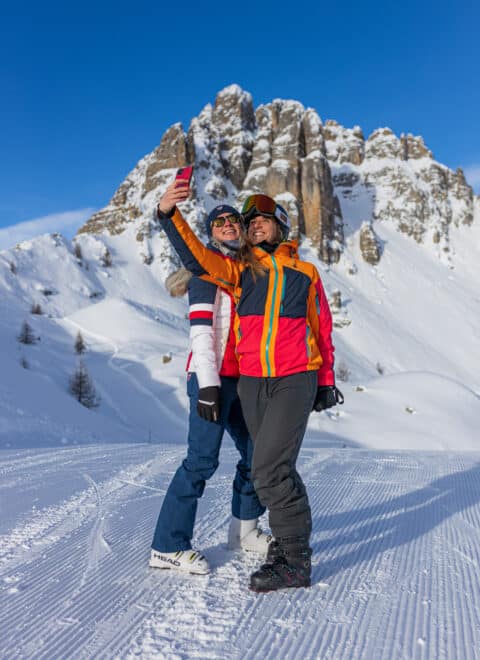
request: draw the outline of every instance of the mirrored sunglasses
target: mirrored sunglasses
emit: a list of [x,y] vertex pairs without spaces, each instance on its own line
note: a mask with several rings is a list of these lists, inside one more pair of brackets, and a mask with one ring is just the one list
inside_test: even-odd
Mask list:
[[230,215],[218,217],[213,219],[211,223],[211,226],[218,228],[222,227],[225,225],[226,221],[229,221],[231,225],[232,224],[239,224],[240,222],[240,218],[233,214],[230,214]]

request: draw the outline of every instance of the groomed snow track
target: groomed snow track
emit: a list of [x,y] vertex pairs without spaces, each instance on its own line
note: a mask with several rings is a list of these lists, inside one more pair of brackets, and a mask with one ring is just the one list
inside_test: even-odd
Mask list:
[[184,452],[178,445],[108,445],[21,452],[3,451],[0,472],[0,658],[243,658],[425,659],[480,658],[480,453],[384,452],[306,446],[301,453],[300,470],[308,486],[314,519],[313,588],[256,596],[247,590],[249,573],[260,563],[258,557],[229,552],[225,548],[231,481],[236,455],[226,441],[217,475],[212,479],[199,506],[196,542],[205,552],[214,568],[209,576],[186,576],[147,568],[150,541],[163,493]]

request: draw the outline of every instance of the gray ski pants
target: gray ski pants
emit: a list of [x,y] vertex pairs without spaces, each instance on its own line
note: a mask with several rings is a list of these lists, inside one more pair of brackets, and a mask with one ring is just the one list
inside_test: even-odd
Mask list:
[[311,371],[280,377],[260,378],[241,375],[238,386],[238,391],[245,420],[254,445],[251,473],[253,484],[261,503],[268,508],[270,527],[275,538],[303,536],[309,537],[312,529],[311,512],[305,487],[301,478],[296,469],[297,459],[317,390],[317,371]]

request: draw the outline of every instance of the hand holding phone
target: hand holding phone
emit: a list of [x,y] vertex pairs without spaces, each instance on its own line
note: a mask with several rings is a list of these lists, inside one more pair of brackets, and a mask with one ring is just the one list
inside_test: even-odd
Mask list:
[[167,188],[158,205],[158,210],[163,213],[169,213],[177,204],[186,200],[190,193],[189,187],[193,172],[193,166],[187,166],[178,169],[175,178]]

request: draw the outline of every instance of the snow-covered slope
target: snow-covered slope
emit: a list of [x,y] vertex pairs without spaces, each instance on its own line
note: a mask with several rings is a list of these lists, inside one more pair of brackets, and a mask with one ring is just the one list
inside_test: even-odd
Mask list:
[[[102,240],[86,236],[75,242],[81,249],[81,259],[76,257],[73,246],[60,237],[45,235],[1,254],[0,259],[0,334],[3,376],[0,388],[0,447],[69,444],[95,441],[160,441],[162,425],[169,419],[180,429],[184,428],[183,366],[188,342],[188,326],[185,317],[185,302],[171,299],[166,292],[159,273],[136,260],[127,233],[121,240],[111,240],[112,267],[105,267],[100,263],[106,247]],[[87,410],[68,394],[68,383],[80,360],[74,353],[74,340],[80,330],[88,350],[82,358],[101,400],[98,408]],[[18,343],[17,337],[24,319],[41,340],[31,346]],[[41,305],[42,315],[29,313],[33,304]]]
[[[186,299],[171,299],[162,282],[173,266],[161,258],[147,265],[133,226],[118,236],[80,234],[72,244],[57,235],[44,235],[0,254],[0,339],[3,376],[0,387],[0,447],[67,444],[100,441],[181,441],[185,422],[184,367],[188,350],[188,324],[186,320]],[[336,437],[340,444],[374,447],[480,448],[472,423],[480,413],[478,354],[480,308],[477,268],[480,250],[480,222],[478,217],[471,225],[452,229],[452,262],[448,265],[437,259],[435,246],[415,243],[386,220],[376,228],[384,249],[382,259],[375,267],[362,260],[355,231],[347,239],[345,249],[338,264],[321,263],[307,240],[302,243],[301,254],[317,264],[330,297],[338,296],[334,307],[337,380],[347,399],[343,408],[311,417],[311,429]],[[89,347],[83,359],[101,400],[99,407],[87,410],[68,394],[68,381],[78,362],[72,346],[79,330]],[[18,342],[17,336],[25,319],[42,340],[28,347]],[[158,233],[150,239],[160,247],[166,238]],[[29,313],[33,304],[41,305],[42,315]]]
[[313,587],[260,595],[248,591],[249,574],[262,562],[261,556],[227,551],[226,542],[230,513],[231,481],[237,459],[232,443],[224,442],[218,473],[211,480],[200,503],[194,541],[205,553],[214,570],[207,576],[187,576],[148,568],[149,547],[162,496],[184,452],[178,445],[95,445],[65,449],[2,451],[0,503],[8,492],[10,499],[0,518],[0,654],[1,658],[131,658],[176,660],[197,658],[343,660],[477,660],[480,646],[480,586],[478,570],[480,559],[480,481],[478,452],[404,452],[329,448],[319,446],[309,435],[300,455],[299,469],[307,484],[313,515]]

